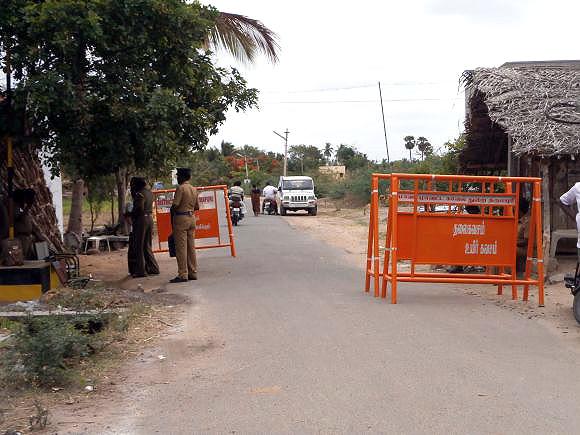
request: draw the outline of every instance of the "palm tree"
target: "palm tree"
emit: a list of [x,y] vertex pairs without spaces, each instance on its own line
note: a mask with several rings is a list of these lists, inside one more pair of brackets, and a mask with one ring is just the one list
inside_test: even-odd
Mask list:
[[325,146],[323,153],[324,157],[325,156],[327,163],[327,165],[329,165],[333,154],[333,148],[331,144],[332,143],[326,143]]
[[410,135],[404,137],[405,144],[405,148],[409,150],[409,161],[413,162],[412,161],[412,155],[411,153],[414,148],[416,144],[414,136],[410,136]]
[[427,152],[428,154],[432,147],[430,143],[427,138],[421,136],[417,138],[417,147],[421,153],[421,160],[424,160],[424,157]]
[[207,46],[226,51],[239,61],[246,63],[255,63],[257,53],[265,55],[267,59],[273,63],[277,62],[280,48],[277,40],[278,38],[276,34],[259,21],[239,14],[220,12],[216,20],[215,25],[210,31],[206,43]]

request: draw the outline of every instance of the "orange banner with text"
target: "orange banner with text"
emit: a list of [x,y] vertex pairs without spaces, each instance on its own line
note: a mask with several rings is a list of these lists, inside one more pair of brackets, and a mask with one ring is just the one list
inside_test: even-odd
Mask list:
[[417,216],[414,235],[408,229],[413,227],[414,217],[412,213],[400,213],[398,217],[398,257],[401,261],[414,259],[417,263],[426,264],[435,264],[497,266],[511,266],[515,257],[517,229],[515,225],[514,217],[479,218],[468,215],[435,215]]
[[[235,256],[235,248],[230,217],[229,201],[227,197],[227,186],[208,186],[198,187],[198,195],[199,209],[194,213],[196,225],[195,236],[196,240],[207,239],[216,239],[218,243],[213,243],[202,245],[196,244],[196,249],[202,249],[222,247],[230,247],[233,256]],[[170,211],[175,192],[174,188],[167,190],[163,190],[153,191],[155,199],[155,216],[158,244],[158,248],[155,252],[164,252],[168,250],[161,245],[166,244],[172,232],[171,214]],[[225,202],[223,207],[225,223],[227,222],[229,234],[229,242],[224,242],[220,233],[220,222],[218,202],[219,198]]]

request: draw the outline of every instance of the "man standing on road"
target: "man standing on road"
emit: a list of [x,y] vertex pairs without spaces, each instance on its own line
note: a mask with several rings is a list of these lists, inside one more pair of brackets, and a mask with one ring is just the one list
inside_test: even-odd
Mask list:
[[175,242],[177,265],[178,263],[178,276],[170,280],[171,283],[177,283],[186,282],[189,280],[197,280],[197,267],[195,247],[195,220],[194,211],[199,210],[198,196],[197,189],[190,185],[191,172],[189,168],[177,168],[177,174],[178,186],[176,190],[171,210],[173,230],[173,235]]
[[[262,211],[264,212],[266,202],[269,201],[273,201],[272,205],[276,204],[276,195],[278,191],[277,190],[274,186],[270,185],[270,182],[267,182],[266,185],[263,190],[264,200],[262,207]],[[275,214],[278,214],[277,208],[277,204],[274,208],[275,210]]]

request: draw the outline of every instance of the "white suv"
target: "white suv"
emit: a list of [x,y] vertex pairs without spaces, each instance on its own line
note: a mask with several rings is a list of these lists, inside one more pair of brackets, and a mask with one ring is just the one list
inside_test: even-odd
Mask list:
[[314,183],[311,177],[303,176],[281,176],[278,185],[278,193],[280,200],[280,213],[283,217],[289,211],[294,211],[303,210],[308,211],[309,215],[316,216],[317,212],[317,199],[314,192]]

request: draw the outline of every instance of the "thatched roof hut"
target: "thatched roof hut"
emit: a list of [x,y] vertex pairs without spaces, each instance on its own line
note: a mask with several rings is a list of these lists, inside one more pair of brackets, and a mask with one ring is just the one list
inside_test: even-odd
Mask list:
[[508,170],[508,138],[512,140],[511,152],[516,156],[550,157],[555,156],[577,156],[580,152],[580,61],[558,61],[554,62],[517,62],[507,63],[498,68],[481,68],[464,72],[463,79],[467,87],[466,98],[466,149],[460,158],[465,169],[477,169]]
[[544,212],[544,231],[547,235],[545,251],[549,252],[550,234],[561,229],[573,229],[574,225],[558,205],[557,198],[573,184],[580,180],[580,60],[568,61],[516,62],[507,63],[497,68],[481,68],[464,72],[462,79],[466,86],[466,146],[460,156],[461,166],[464,172],[484,174],[488,173],[528,176],[542,176],[544,180],[543,192]]

